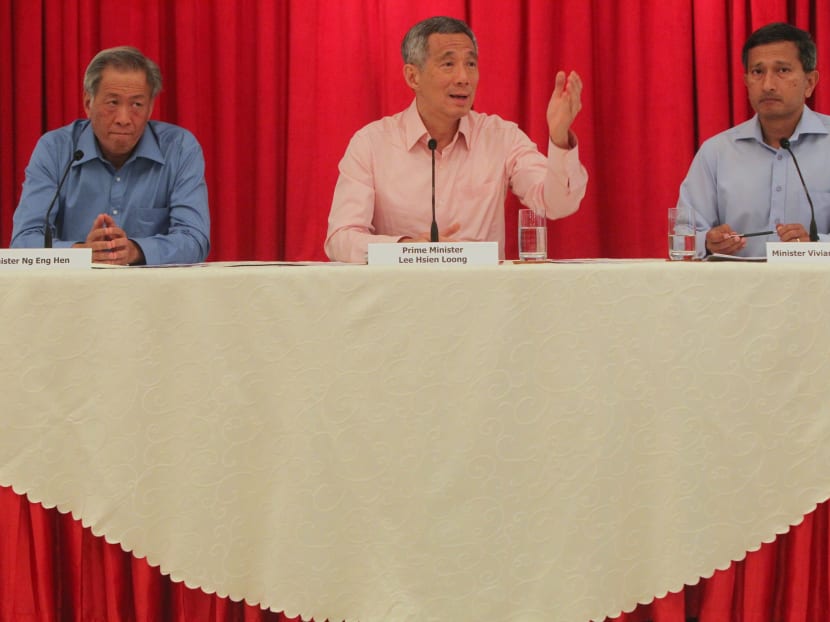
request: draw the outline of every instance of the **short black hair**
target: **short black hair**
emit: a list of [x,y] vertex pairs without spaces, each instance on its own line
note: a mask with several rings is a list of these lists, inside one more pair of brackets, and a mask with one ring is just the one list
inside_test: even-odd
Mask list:
[[810,33],[786,23],[778,22],[765,25],[752,33],[744,44],[742,52],[742,61],[745,72],[748,72],[748,58],[750,49],[762,45],[784,41],[792,41],[797,47],[800,61],[805,72],[811,72],[816,69],[817,53],[815,44],[811,37]]

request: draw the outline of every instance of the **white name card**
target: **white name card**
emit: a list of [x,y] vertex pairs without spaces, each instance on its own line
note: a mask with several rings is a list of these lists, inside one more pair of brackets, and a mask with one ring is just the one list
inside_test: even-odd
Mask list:
[[830,243],[822,242],[767,242],[766,246],[767,258],[768,263],[774,262],[783,263],[825,263],[830,265]]
[[92,251],[88,248],[43,248],[41,249],[0,249],[0,270],[50,270],[83,269],[91,268],[91,259]]
[[497,242],[439,242],[435,243],[423,242],[416,243],[374,243],[368,245],[368,265],[392,265],[415,266],[433,265],[446,266],[483,265],[498,265],[499,261]]

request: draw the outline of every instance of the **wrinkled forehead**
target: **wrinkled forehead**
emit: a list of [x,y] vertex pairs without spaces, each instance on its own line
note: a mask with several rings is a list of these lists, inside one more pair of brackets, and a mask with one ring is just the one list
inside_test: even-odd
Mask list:
[[450,56],[471,57],[476,58],[477,56],[473,42],[467,35],[462,33],[448,34],[434,33],[428,37],[428,53],[431,58]]

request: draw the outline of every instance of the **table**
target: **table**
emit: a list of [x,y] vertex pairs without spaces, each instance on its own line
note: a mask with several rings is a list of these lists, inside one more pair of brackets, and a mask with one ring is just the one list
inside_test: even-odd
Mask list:
[[824,415],[830,394],[830,348],[825,309],[830,300],[826,268],[804,265],[636,261],[409,269],[337,265],[258,265],[96,270],[67,273],[0,273],[2,413],[0,417],[0,482],[49,507],[57,506],[187,585],[317,620],[598,620],[699,580],[783,532],[830,495],[830,419]]

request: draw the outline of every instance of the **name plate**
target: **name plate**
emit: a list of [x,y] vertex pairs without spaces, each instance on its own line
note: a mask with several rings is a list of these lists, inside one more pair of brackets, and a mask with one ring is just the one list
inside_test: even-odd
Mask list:
[[417,266],[429,265],[448,266],[481,265],[499,265],[498,242],[440,242],[436,243],[422,242],[414,243],[374,243],[368,245],[368,265],[392,265]]
[[91,260],[92,250],[88,248],[43,248],[41,249],[0,249],[0,270],[50,270],[83,269],[91,268]]
[[766,242],[767,262],[770,263],[774,262],[781,263],[823,263],[830,264],[830,243],[822,242]]

